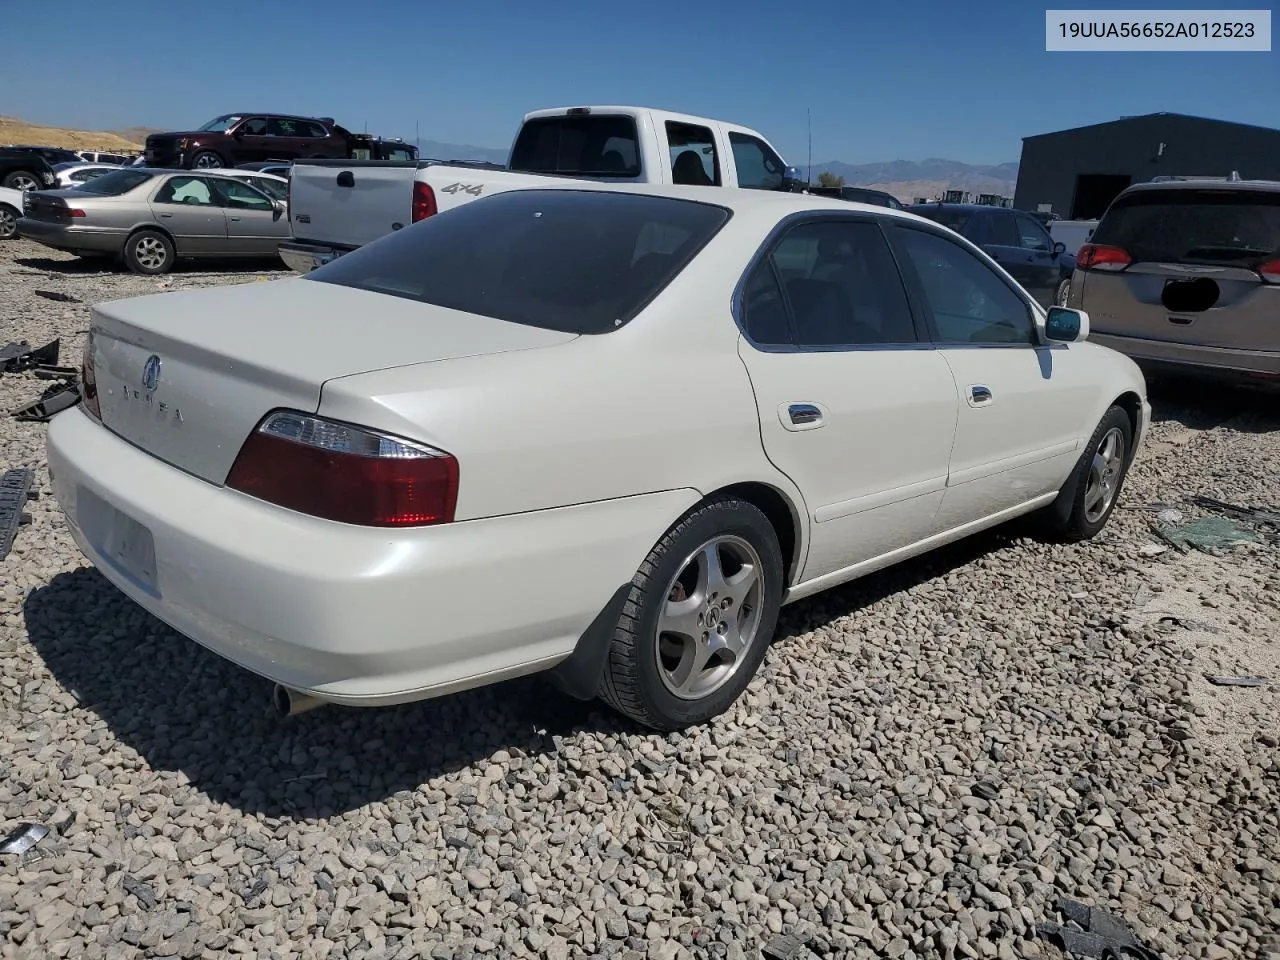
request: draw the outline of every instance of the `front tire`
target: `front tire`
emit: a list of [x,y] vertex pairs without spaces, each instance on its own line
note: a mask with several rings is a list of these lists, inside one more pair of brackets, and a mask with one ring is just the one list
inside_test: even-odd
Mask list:
[[777,535],[767,517],[751,503],[724,496],[701,503],[673,525],[652,550],[636,574],[613,636],[599,695],[606,703],[642,725],[669,732],[702,723],[724,712],[742,694],[759,667],[775,631],[783,588],[784,567]]
[[1092,539],[1104,528],[1115,507],[1132,461],[1133,426],[1127,411],[1114,405],[1108,409],[1092,435],[1064,489],[1071,492],[1070,508],[1064,518],[1052,524],[1053,532],[1059,539],[1076,542]]
[[159,275],[169,272],[175,263],[175,250],[173,242],[169,237],[160,231],[143,229],[132,234],[126,242],[124,252],[125,263],[132,272],[144,275]]
[[190,169],[216,169],[223,168],[225,165],[220,155],[214,151],[208,150],[202,150],[193,155],[190,162]]
[[1061,281],[1057,289],[1054,302],[1055,305],[1065,307],[1070,294],[1071,286],[1071,281],[1069,278]]
[[8,205],[0,204],[0,240],[8,240],[14,238],[17,234],[17,221],[21,214]]

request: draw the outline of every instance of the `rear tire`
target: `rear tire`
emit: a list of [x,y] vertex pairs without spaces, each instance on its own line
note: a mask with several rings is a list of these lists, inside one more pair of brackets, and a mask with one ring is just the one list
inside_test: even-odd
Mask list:
[[144,275],[158,275],[170,272],[176,259],[173,241],[166,235],[160,231],[145,229],[136,232],[129,237],[124,247],[124,261],[132,272]]
[[[1050,532],[1058,539],[1070,542],[1079,542],[1093,538],[1104,528],[1118,500],[1132,460],[1133,440],[1133,426],[1127,411],[1114,405],[1109,408],[1092,435],[1064,488],[1063,497],[1071,490],[1070,508],[1063,519],[1049,520]],[[1054,503],[1045,516],[1054,517],[1055,508],[1066,507],[1065,503]]]
[[190,163],[190,169],[219,169],[226,166],[222,158],[217,152],[210,150],[201,150],[192,156]]
[[11,173],[4,179],[3,186],[10,189],[25,191],[39,189],[41,185],[39,177],[34,173],[22,169]]
[[702,723],[726,711],[747,687],[763,659],[775,631],[783,588],[784,567],[778,537],[767,517],[753,505],[737,498],[719,497],[700,504],[673,525],[651,551],[636,574],[614,633],[599,694],[606,703],[640,724],[667,732]]

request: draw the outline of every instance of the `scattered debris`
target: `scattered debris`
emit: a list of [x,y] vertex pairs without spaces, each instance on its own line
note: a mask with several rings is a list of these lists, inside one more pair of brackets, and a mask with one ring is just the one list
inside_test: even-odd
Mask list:
[[1160,510],[1156,513],[1157,522],[1168,524],[1179,524],[1183,522],[1184,518],[1184,514],[1179,509],[1166,507]]
[[997,799],[1000,794],[1000,786],[992,781],[979,781],[972,785],[971,792],[974,796],[990,801]]
[[1153,533],[1183,553],[1187,553],[1194,548],[1210,554],[1222,551],[1242,542],[1260,542],[1260,537],[1237,522],[1223,517],[1208,517],[1182,524],[1177,524],[1157,521]]
[[1269,678],[1256,676],[1232,676],[1204,674],[1205,679],[1210,683],[1219,686],[1255,687],[1264,685],[1269,682]]
[[0,853],[23,855],[33,848],[50,833],[49,828],[41,824],[29,823],[20,823],[0,844]]
[[762,949],[763,956],[769,960],[798,960],[805,951],[805,943],[795,936],[778,936],[766,943]]
[[1243,507],[1200,495],[1188,495],[1185,499],[1190,503],[1206,509],[1236,517],[1251,523],[1268,525],[1280,528],[1280,512],[1261,508]]
[[1144,545],[1139,549],[1139,553],[1143,556],[1150,557],[1158,556],[1168,551],[1168,546],[1153,543]]
[[77,297],[56,291],[36,290],[32,292],[36,295],[48,299],[61,302],[78,303],[83,303],[84,301]]
[[11,416],[20,421],[33,422],[46,422],[57,413],[75,406],[82,398],[77,377],[73,371],[70,375],[46,389],[36,401],[13,411]]
[[1071,926],[1043,922],[1036,927],[1038,936],[1053,942],[1068,953],[1100,960],[1123,960],[1128,957],[1137,960],[1161,960],[1160,955],[1142,945],[1124,921],[1102,909],[1071,900],[1063,898],[1059,900],[1059,910]]
[[0,348],[0,373],[15,373],[40,367],[52,367],[57,365],[60,353],[60,339],[56,339],[43,346],[33,350],[27,341],[11,342]]
[[1164,633],[1170,633],[1177,629],[1183,629],[1200,632],[1219,633],[1219,629],[1207,623],[1171,614],[1166,614],[1159,617],[1156,623],[1156,628]]
[[19,526],[30,522],[30,515],[23,510],[28,500],[38,498],[38,494],[31,490],[35,477],[34,471],[29,468],[15,468],[0,474],[0,562],[6,558],[12,547]]

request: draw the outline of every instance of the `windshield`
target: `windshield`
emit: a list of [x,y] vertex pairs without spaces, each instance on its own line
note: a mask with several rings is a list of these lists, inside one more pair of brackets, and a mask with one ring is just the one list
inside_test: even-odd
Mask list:
[[155,174],[149,171],[135,170],[128,168],[105,173],[78,185],[75,189],[80,192],[103,196],[120,196],[134,189],[152,178]]
[[197,132],[224,132],[240,119],[240,115],[223,115],[212,120],[197,128]]
[[1254,190],[1178,189],[1139,191],[1116,199],[1096,228],[1089,242],[1123,248],[1134,261],[1243,265],[1257,264],[1280,254],[1280,192]]
[[607,333],[621,326],[642,310],[729,220],[729,210],[706,203],[651,196],[583,190],[517,190],[477,200],[388,235],[306,274],[303,279],[362,289],[531,326],[581,334]]

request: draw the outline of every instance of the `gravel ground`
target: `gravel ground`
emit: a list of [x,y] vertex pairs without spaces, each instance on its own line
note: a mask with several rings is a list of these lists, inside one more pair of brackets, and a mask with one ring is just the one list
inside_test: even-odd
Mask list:
[[[43,492],[0,574],[0,832],[33,820],[53,831],[27,858],[0,856],[0,928],[6,957],[751,957],[780,933],[796,933],[814,954],[848,957],[1062,957],[1034,933],[1064,895],[1113,910],[1166,957],[1258,957],[1280,926],[1280,687],[1210,687],[1202,674],[1268,670],[1280,680],[1280,567],[1272,550],[1245,547],[1224,557],[1153,551],[1144,505],[1198,492],[1233,502],[1280,507],[1280,416],[1274,401],[1179,386],[1157,398],[1157,422],[1107,532],[1086,546],[1047,546],[1005,528],[789,609],[759,677],[732,712],[702,729],[668,738],[635,729],[600,707],[564,699],[535,679],[376,712],[327,707],[281,723],[266,716],[269,687],[171,632],[110,587],[78,554],[47,491],[42,426],[0,418],[0,467],[35,466]],[[185,271],[162,281],[91,268],[18,241],[0,248],[0,340],[63,338],[63,363],[78,363],[88,307],[36,296],[44,289],[94,301],[168,288],[252,280],[270,274]],[[4,412],[31,401],[44,384],[22,375],[0,377]]]

